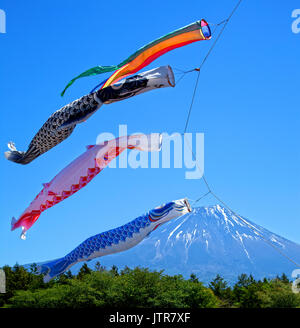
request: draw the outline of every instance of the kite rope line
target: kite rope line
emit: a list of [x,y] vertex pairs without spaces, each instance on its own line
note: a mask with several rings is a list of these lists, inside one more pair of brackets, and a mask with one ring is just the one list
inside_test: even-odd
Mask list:
[[[243,218],[237,213],[219,197],[218,197],[210,187],[210,186],[203,173],[202,178],[208,190],[208,191],[196,200],[194,201],[193,205],[195,204],[205,197],[210,194],[226,208],[245,224],[257,235],[277,252],[280,254],[297,267],[300,267],[300,265],[295,261],[287,255],[278,247],[273,244],[255,227],[251,225],[248,221]],[[198,68],[186,72],[186,73],[194,71],[198,72],[196,81],[192,97],[191,104],[190,104],[187,117],[183,134],[185,134],[187,130],[190,118],[194,103],[194,101],[198,87],[201,71],[204,64],[214,48],[217,42],[220,38],[232,16],[238,8],[242,1],[243,0],[239,0],[234,8],[228,18],[221,22],[219,25],[224,24],[221,29],[214,42]],[[194,160],[199,170],[202,171],[198,163],[192,148],[187,140],[186,140],[192,154]]]
[[210,190],[204,194],[200,197],[198,199],[194,200],[193,206],[208,195],[209,194],[212,192]]
[[216,44],[220,38],[224,31],[231,18],[238,8],[242,1],[243,0],[239,0],[238,2],[228,17],[228,18],[221,22],[220,25],[224,24],[223,25],[214,42],[208,51],[206,55],[202,61],[199,67],[194,69],[194,70],[198,72],[194,90],[187,118],[185,127],[184,132],[185,133],[187,129],[190,117],[191,111],[193,106],[194,100],[198,86],[201,70],[206,61],[210,55]]

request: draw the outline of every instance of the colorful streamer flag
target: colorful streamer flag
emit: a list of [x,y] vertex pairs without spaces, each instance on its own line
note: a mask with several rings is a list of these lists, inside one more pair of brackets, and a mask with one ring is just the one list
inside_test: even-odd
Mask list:
[[172,50],[200,40],[207,40],[211,39],[211,32],[208,23],[203,19],[176,30],[153,41],[145,45],[119,64],[111,66],[97,66],[87,70],[71,80],[67,85],[61,94],[63,96],[66,90],[79,78],[101,74],[109,72],[116,71],[107,79],[102,88],[105,88],[123,78],[137,72],[149,64],[162,55]]

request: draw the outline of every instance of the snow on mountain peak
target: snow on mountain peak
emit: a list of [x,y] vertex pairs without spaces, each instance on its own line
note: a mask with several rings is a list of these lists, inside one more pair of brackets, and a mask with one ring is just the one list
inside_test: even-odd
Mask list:
[[253,274],[256,278],[277,276],[283,272],[290,274],[295,268],[280,254],[273,248],[278,248],[300,263],[300,245],[299,245],[271,232],[243,217],[239,217],[227,209],[219,205],[194,208],[192,212],[182,217],[171,220],[159,229],[155,230],[148,238],[132,249],[122,253],[104,257],[101,261],[103,265],[116,265],[121,267],[127,265],[131,267],[138,266],[148,267],[152,269],[160,270],[164,269],[167,274],[182,274],[187,277],[193,272],[204,282],[220,274],[230,281],[237,278],[238,274],[244,273]]

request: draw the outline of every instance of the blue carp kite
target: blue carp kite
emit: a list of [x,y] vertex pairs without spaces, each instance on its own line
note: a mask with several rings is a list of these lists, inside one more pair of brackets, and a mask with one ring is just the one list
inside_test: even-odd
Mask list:
[[188,213],[191,212],[191,207],[187,199],[181,199],[179,200],[173,201],[156,208],[128,223],[117,228],[98,234],[87,239],[72,251],[65,256],[61,258],[41,264],[38,268],[39,273],[44,274],[44,282],[46,282],[70,269],[74,265],[79,262],[92,260],[92,259],[115,253],[122,252],[133,247],[139,243],[159,226],[173,219]]

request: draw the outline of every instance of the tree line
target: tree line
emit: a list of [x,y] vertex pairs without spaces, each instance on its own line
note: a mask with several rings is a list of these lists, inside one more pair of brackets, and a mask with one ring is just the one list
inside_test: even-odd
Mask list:
[[43,276],[37,274],[37,265],[32,265],[29,270],[17,264],[13,267],[7,266],[3,267],[6,277],[6,294],[0,294],[0,307],[7,308],[109,308],[113,307],[154,308],[248,308],[291,308],[300,307],[300,295],[292,292],[291,283],[285,274],[272,279],[257,280],[251,275],[242,274],[237,278],[237,282],[233,285],[229,285],[219,274],[206,286],[193,273],[188,280],[181,275],[170,276],[161,271],[151,271],[146,268],[137,267],[133,269],[126,267],[120,270],[115,266],[108,270],[97,262],[94,269],[89,268],[85,263],[75,276],[69,271],[47,283],[43,283]]

